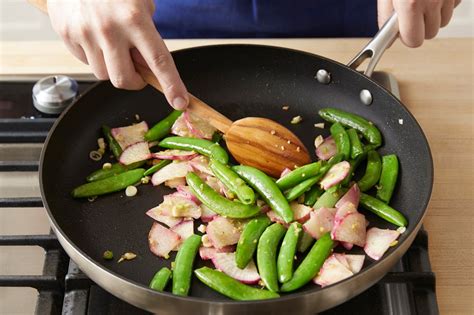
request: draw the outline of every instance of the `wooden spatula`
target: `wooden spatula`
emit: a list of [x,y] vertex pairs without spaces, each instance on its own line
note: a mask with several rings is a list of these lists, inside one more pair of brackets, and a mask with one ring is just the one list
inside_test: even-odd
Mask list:
[[[278,177],[285,168],[293,169],[298,166],[306,164],[310,162],[310,157],[306,148],[296,135],[283,126],[269,119],[256,117],[248,117],[233,122],[229,119],[193,95],[189,93],[189,104],[188,111],[206,121],[220,131],[224,133],[224,138],[228,148],[235,159],[242,164],[255,167],[273,176]],[[158,90],[162,92],[162,88],[157,79],[150,69],[139,64],[134,64],[137,70],[146,82]]]

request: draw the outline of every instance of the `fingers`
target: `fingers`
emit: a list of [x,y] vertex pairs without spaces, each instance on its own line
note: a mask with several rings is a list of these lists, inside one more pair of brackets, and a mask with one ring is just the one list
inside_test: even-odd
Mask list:
[[382,0],[378,0],[377,3],[378,23],[380,29],[389,18],[392,15],[393,11],[393,6],[392,1]]
[[106,66],[110,80],[115,87],[132,90],[142,89],[146,84],[140,75],[135,70],[128,47],[105,47],[103,51]]
[[441,27],[445,27],[448,24],[452,17],[455,5],[458,5],[452,0],[448,0],[447,2],[446,0],[441,9],[441,21],[440,25]]
[[73,43],[69,41],[64,41],[65,44],[68,50],[78,59],[85,64],[88,64],[87,58],[85,53],[81,46],[75,43]]
[[419,47],[423,43],[425,36],[425,24],[423,11],[419,1],[394,1],[394,10],[398,13],[400,38],[405,45],[409,47]]
[[430,9],[428,9],[425,13],[424,17],[425,29],[425,39],[430,39],[434,38],[437,34],[441,25],[441,9],[439,6],[438,8],[434,7]]
[[148,66],[159,80],[166,98],[172,107],[179,110],[185,109],[187,107],[189,100],[187,91],[179,75],[171,55],[168,50],[161,37],[154,27],[148,27],[142,28],[142,31],[138,33],[134,44]]
[[100,80],[106,80],[109,78],[102,51],[99,46],[85,45],[83,47],[87,60],[87,62],[90,66],[95,76]]

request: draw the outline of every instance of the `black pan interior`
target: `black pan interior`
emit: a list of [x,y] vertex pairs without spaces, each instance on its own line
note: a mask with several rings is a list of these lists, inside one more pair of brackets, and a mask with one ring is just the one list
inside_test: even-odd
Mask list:
[[[383,154],[397,153],[401,164],[401,175],[391,204],[405,214],[409,222],[407,233],[399,239],[402,243],[422,217],[430,197],[433,175],[431,155],[426,139],[414,118],[390,93],[360,74],[332,61],[306,53],[273,47],[244,45],[224,45],[203,47],[178,51],[173,54],[180,73],[190,92],[202,99],[233,120],[248,116],[268,117],[283,124],[298,135],[308,148],[313,148],[314,137],[320,134],[327,135],[329,131],[315,128],[314,124],[322,121],[316,112],[323,107],[336,107],[364,116],[378,126],[384,137],[384,144],[379,151]],[[148,250],[147,237],[152,221],[144,212],[162,202],[162,196],[172,191],[166,188],[141,185],[137,197],[127,198],[122,192],[100,197],[93,202],[71,199],[70,190],[85,182],[85,176],[101,166],[106,160],[95,162],[89,159],[89,151],[96,149],[101,125],[120,126],[131,124],[137,114],[151,125],[164,117],[171,111],[162,94],[148,87],[141,91],[127,91],[115,89],[109,82],[103,82],[94,87],[65,112],[47,140],[41,164],[41,183],[46,205],[54,223],[71,242],[97,264],[127,279],[147,286],[154,273],[162,266],[169,266],[174,257],[163,261]],[[117,257],[129,250],[139,256],[133,261],[120,263],[103,261],[102,254],[105,250],[112,250]],[[227,300],[194,279],[191,294],[196,297],[211,297],[216,300]],[[322,85],[314,78],[316,71],[321,68],[330,71],[333,81],[328,85]],[[374,100],[371,106],[363,105],[358,98],[361,88],[372,91]],[[372,226],[395,228],[362,209]],[[291,118],[297,115],[303,116],[303,122],[297,125],[290,125]],[[321,290],[318,286],[310,284],[300,291]],[[376,263],[367,257],[364,271]],[[284,104],[290,107],[288,111],[281,110]],[[198,262],[198,266],[206,263]]]

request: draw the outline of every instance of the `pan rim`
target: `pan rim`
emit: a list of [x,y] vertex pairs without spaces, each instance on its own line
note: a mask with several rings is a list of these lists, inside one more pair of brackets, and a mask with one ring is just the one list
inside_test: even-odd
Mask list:
[[[270,303],[276,301],[283,302],[306,296],[338,286],[342,286],[346,283],[352,280],[354,281],[365,276],[375,268],[380,267],[385,262],[389,261],[391,257],[400,254],[401,247],[409,240],[412,233],[417,233],[426,215],[428,206],[431,199],[434,180],[434,167],[432,154],[427,137],[417,120],[404,104],[391,93],[378,83],[370,78],[344,64],[326,57],[305,51],[285,47],[260,44],[213,44],[192,47],[172,51],[172,55],[202,49],[229,47],[239,47],[248,48],[250,47],[283,50],[291,52],[321,59],[351,71],[365,80],[369,81],[391,97],[409,116],[416,123],[416,127],[421,135],[428,150],[428,159],[429,165],[427,165],[429,173],[428,184],[428,196],[422,203],[423,212],[419,221],[414,223],[414,228],[393,251],[360,272],[344,280],[323,288],[317,286],[313,289],[297,292],[285,294],[275,299],[266,300],[244,301],[223,300],[218,301],[208,298],[188,296],[184,297],[175,295],[169,292],[159,292],[151,289],[145,285],[125,277],[105,267],[85,253],[74,243],[69,238],[56,221],[50,208],[44,191],[43,180],[43,166],[45,156],[49,142],[55,130],[64,117],[75,104],[88,93],[84,93],[58,117],[51,128],[45,141],[41,152],[39,166],[39,177],[41,197],[45,208],[48,214],[48,218],[55,233],[59,234],[75,252],[101,272],[118,279],[127,282],[138,289],[148,291],[148,293],[181,301],[219,305],[240,305],[245,306]],[[99,81],[85,92],[88,92],[97,86],[108,83]],[[364,291],[369,288],[364,288]]]

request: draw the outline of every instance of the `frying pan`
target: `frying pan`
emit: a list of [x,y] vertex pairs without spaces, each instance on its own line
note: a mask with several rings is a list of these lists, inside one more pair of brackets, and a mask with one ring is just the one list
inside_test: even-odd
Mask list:
[[[310,148],[317,134],[328,134],[327,130],[314,129],[314,124],[322,121],[316,112],[322,107],[334,107],[358,114],[372,121],[381,131],[385,141],[380,150],[381,154],[396,153],[400,161],[400,177],[391,204],[405,215],[409,222],[406,232],[400,236],[398,245],[390,249],[379,262],[367,257],[363,269],[357,275],[323,289],[311,283],[298,291],[274,300],[243,302],[232,301],[213,291],[194,278],[189,297],[181,297],[148,289],[148,283],[157,270],[173,261],[174,254],[168,261],[157,257],[148,250],[147,235],[153,221],[145,215],[146,210],[159,204],[163,196],[172,192],[164,186],[140,185],[138,196],[128,199],[123,192],[103,196],[93,202],[72,199],[70,193],[73,188],[85,182],[85,176],[101,166],[104,161],[94,162],[88,158],[89,152],[95,148],[101,125],[121,126],[131,124],[136,114],[150,123],[158,122],[171,111],[163,95],[150,87],[137,91],[116,90],[109,82],[99,82],[64,112],[54,125],[45,143],[40,162],[40,181],[42,197],[53,229],[66,252],[93,281],[114,295],[138,307],[160,314],[269,313],[313,313],[322,311],[345,301],[365,290],[385,275],[408,249],[421,225],[431,193],[433,180],[433,163],[427,140],[415,119],[399,100],[367,76],[351,69],[365,58],[373,57],[365,73],[370,75],[381,53],[395,37],[398,28],[395,15],[348,67],[323,57],[299,51],[274,47],[249,45],[221,45],[200,47],[173,52],[173,56],[182,78],[190,91],[233,120],[248,116],[268,117],[288,127]],[[136,253],[137,259],[120,263],[102,260],[104,250],[111,250],[118,256],[128,251]],[[371,225],[383,228],[395,228],[367,211],[363,211]],[[290,125],[291,116],[303,116],[303,122],[297,125]],[[198,259],[194,267],[209,264]],[[282,111],[282,105],[290,105],[289,111]],[[353,249],[352,253],[361,253],[362,249]]]

